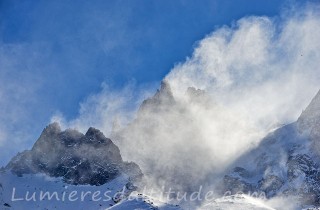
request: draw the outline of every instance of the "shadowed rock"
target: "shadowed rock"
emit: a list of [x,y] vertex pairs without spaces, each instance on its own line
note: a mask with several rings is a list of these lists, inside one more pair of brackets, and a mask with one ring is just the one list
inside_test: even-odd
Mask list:
[[76,130],[68,129],[62,132],[58,123],[53,123],[45,128],[31,150],[24,151],[13,158],[5,168],[20,176],[24,174],[43,173],[55,177],[62,177],[67,182],[73,184],[80,184],[101,185],[123,173],[127,174],[132,179],[136,179],[142,176],[139,166],[133,162],[129,163],[123,161],[119,149],[111,140],[107,138],[97,129],[93,128],[89,128],[85,135]]

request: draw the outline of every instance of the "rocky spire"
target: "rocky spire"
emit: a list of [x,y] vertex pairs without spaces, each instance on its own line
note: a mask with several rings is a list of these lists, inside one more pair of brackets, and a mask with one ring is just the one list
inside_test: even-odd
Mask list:
[[139,112],[142,112],[147,110],[153,112],[159,110],[157,109],[169,108],[176,103],[172,93],[170,85],[166,80],[162,80],[164,81],[161,81],[160,89],[158,89],[154,96],[143,101],[142,105],[140,107]]
[[61,128],[59,124],[60,123],[54,122],[52,123],[47,126],[46,127],[43,131],[43,133],[48,134],[60,133],[61,132]]
[[164,81],[161,81],[160,89],[158,90],[157,91],[157,92],[153,98],[155,98],[159,100],[174,101],[173,95],[171,89],[170,85],[166,80],[162,80]]

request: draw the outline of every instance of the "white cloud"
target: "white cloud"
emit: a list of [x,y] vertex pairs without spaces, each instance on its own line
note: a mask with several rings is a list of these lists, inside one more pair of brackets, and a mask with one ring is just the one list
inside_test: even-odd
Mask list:
[[118,90],[111,89],[107,84],[103,83],[101,86],[101,92],[94,94],[90,95],[85,101],[80,104],[79,117],[71,120],[66,120],[62,113],[58,112],[51,118],[51,122],[59,122],[63,128],[75,128],[82,132],[86,132],[89,127],[95,127],[100,129],[105,132],[106,135],[110,135],[112,129],[116,129],[117,126],[123,126],[130,122],[135,116],[135,112],[137,108],[140,104],[142,100],[150,95],[150,91],[153,91],[154,88],[152,84],[148,85],[148,88],[139,90],[140,88],[134,83],[136,82],[131,82],[122,89]]

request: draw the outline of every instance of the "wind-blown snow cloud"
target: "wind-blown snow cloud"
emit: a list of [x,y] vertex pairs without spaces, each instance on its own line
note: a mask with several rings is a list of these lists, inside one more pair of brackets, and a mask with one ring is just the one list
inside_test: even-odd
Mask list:
[[[122,96],[128,95],[126,89],[122,94],[109,95],[109,91],[105,89],[100,93],[91,97],[81,105],[80,117],[66,124],[81,129],[89,124],[93,124],[104,131],[108,135],[112,135],[119,146],[124,157],[137,162],[147,174],[154,177],[159,186],[170,179],[170,184],[174,183],[182,185],[185,191],[189,186],[184,186],[191,183],[196,184],[206,181],[208,177],[212,178],[212,174],[222,172],[239,156],[256,145],[263,136],[280,124],[293,122],[320,88],[320,71],[319,67],[320,55],[320,16],[317,4],[303,10],[285,13],[286,18],[252,17],[246,17],[239,20],[230,27],[226,26],[216,30],[199,42],[192,56],[172,69],[165,79],[170,85],[177,104],[171,105],[157,105],[161,108],[154,113],[152,109],[144,112],[139,111],[138,119],[111,134],[112,120],[110,116],[117,116],[129,123],[135,116],[131,110],[127,112],[130,103],[137,104],[134,97],[128,99]],[[205,91],[204,98],[195,101],[186,93],[190,86]],[[131,113],[129,119],[127,113]]]
[[214,32],[199,42],[198,46],[191,58],[175,67],[167,77],[176,96],[183,94],[189,86],[206,90],[214,95],[217,100],[226,104],[247,110],[254,114],[263,114],[259,118],[270,116],[277,116],[279,122],[286,122],[294,120],[299,114],[319,88],[319,71],[320,45],[318,38],[320,33],[319,24],[319,13],[315,10],[308,10],[302,13],[294,14],[284,20],[275,19],[264,17],[249,17],[241,19],[232,27],[224,27]]
[[[194,140],[194,145],[205,144],[211,153],[211,158],[205,163],[216,171],[225,168],[240,155],[255,145],[261,138],[278,125],[295,121],[301,112],[320,88],[320,71],[319,67],[320,55],[320,42],[316,40],[320,37],[320,19],[318,7],[313,4],[314,8],[308,8],[300,12],[287,12],[288,16],[284,19],[261,17],[246,17],[238,21],[231,27],[223,27],[215,31],[199,42],[192,56],[183,63],[179,64],[167,75],[166,79],[171,85],[174,97],[185,102],[187,87],[193,87],[205,90],[208,95],[212,96],[219,106],[224,107],[216,112],[213,108],[208,110],[195,108],[189,102],[185,105],[190,108],[192,119],[197,122],[197,136]],[[203,166],[200,171],[204,171]]]
[[106,134],[110,134],[113,130],[117,130],[119,127],[124,126],[130,122],[135,116],[135,112],[137,108],[141,103],[144,98],[150,96],[151,92],[155,89],[153,84],[149,84],[147,89],[145,86],[142,88],[137,86],[134,81],[127,85],[123,89],[117,90],[110,88],[107,84],[103,83],[101,86],[101,91],[97,94],[93,94],[88,97],[85,101],[80,104],[79,117],[70,121],[66,120],[62,113],[58,112],[51,118],[51,122],[58,122],[64,129],[69,128],[75,128],[80,131],[85,132],[90,127],[95,127],[103,130]]
[[[188,87],[194,87],[204,90],[213,97],[220,104],[233,113],[233,120],[242,122],[243,127],[239,130],[247,134],[247,141],[239,141],[239,136],[233,139],[223,139],[241,149],[253,141],[248,138],[250,133],[264,134],[278,124],[289,123],[295,120],[320,88],[320,70],[318,65],[320,58],[320,44],[317,40],[320,35],[320,17],[317,9],[309,9],[298,13],[287,13],[291,15],[283,20],[264,17],[247,17],[237,21],[233,27],[222,27],[199,42],[191,58],[175,67],[166,78],[169,82],[176,98],[183,98]],[[230,133],[236,132],[238,127],[229,127],[225,132]],[[228,121],[220,122],[218,123],[231,123]],[[227,124],[221,127],[228,127]]]

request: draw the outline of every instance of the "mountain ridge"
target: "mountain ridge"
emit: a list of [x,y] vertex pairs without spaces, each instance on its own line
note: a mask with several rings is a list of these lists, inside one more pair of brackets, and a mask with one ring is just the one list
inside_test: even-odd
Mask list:
[[124,162],[121,156],[119,148],[109,139],[104,136],[102,132],[97,129],[90,127],[85,135],[74,129],[69,129],[62,131],[58,123],[52,123],[45,128],[38,139],[33,146],[31,150],[26,150],[14,157],[12,159],[5,168],[17,175],[43,173],[53,177],[62,177],[67,182],[73,184],[80,184],[101,185],[113,179],[123,173],[127,173],[133,180],[137,178],[142,177],[142,173],[138,165],[132,162]]

